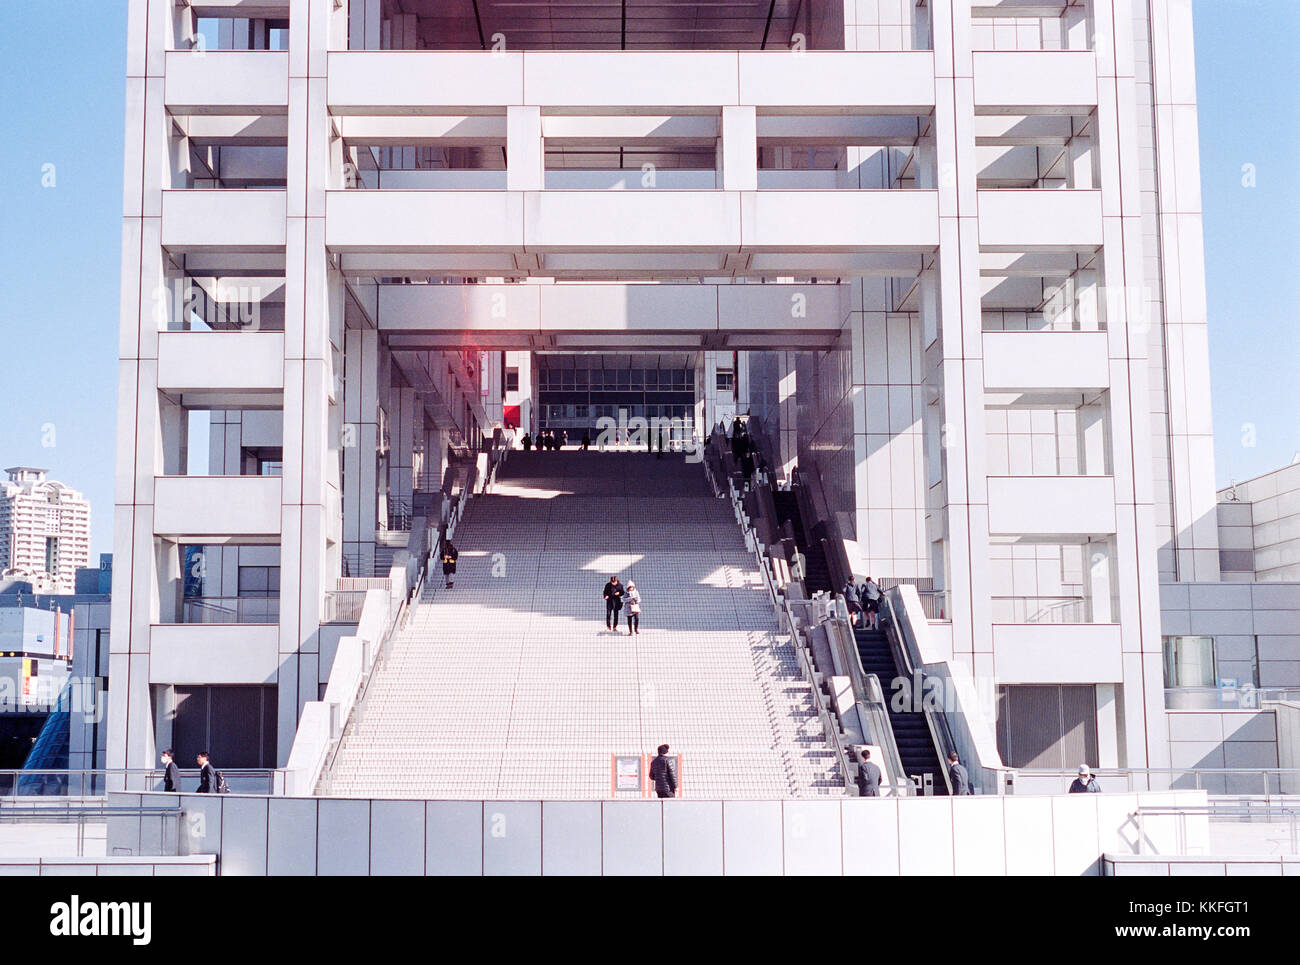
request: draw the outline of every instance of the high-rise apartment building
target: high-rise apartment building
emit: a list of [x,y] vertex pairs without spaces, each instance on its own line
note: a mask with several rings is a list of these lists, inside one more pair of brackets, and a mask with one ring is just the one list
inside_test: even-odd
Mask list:
[[6,470],[8,479],[0,485],[0,573],[6,578],[30,581],[38,593],[70,593],[74,591],[77,569],[88,565],[90,554],[90,504],[80,493],[59,482],[46,479],[47,470],[27,467],[13,467]]
[[304,705],[322,696],[339,634],[324,606],[341,579],[372,576],[422,493],[438,489],[450,448],[475,447],[500,423],[578,433],[621,410],[671,420],[688,437],[746,410],[761,418],[779,448],[778,475],[815,476],[857,572],[927,587],[933,631],[975,677],[996,682],[1004,747],[1055,748],[1080,733],[1095,766],[1161,767],[1170,764],[1162,666],[1161,584],[1219,581],[1190,0],[779,0],[664,5],[645,1],[522,4],[485,0],[130,0],[119,436],[111,673],[114,766],[148,766],[176,731],[226,744],[225,765],[284,765]]

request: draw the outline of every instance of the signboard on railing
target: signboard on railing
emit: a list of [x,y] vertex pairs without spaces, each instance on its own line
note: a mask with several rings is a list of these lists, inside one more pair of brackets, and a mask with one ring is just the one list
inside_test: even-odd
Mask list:
[[644,796],[644,755],[623,755],[613,754],[611,758],[611,796],[616,797],[621,793],[635,793],[639,796]]

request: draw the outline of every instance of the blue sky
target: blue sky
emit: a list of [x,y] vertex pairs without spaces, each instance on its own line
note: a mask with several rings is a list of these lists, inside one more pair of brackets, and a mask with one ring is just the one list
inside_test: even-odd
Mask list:
[[[38,465],[87,494],[93,504],[92,553],[111,551],[119,298],[126,0],[0,2],[0,90],[4,91],[0,188],[0,327],[0,465]],[[1218,481],[1241,480],[1290,462],[1300,448],[1300,323],[1300,87],[1295,80],[1295,38],[1300,35],[1300,4],[1292,0],[1195,0],[1202,178]],[[1242,187],[1242,165],[1255,165],[1256,187]],[[53,165],[54,185],[43,187],[44,165]]]

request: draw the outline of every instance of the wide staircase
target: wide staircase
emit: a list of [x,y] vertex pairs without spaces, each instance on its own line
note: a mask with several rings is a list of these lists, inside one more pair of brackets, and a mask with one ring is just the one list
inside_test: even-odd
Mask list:
[[934,794],[947,794],[947,787],[937,751],[924,712],[920,709],[920,694],[916,696],[901,709],[895,707],[896,692],[892,685],[899,675],[885,631],[858,626],[853,631],[864,675],[874,674],[879,678],[884,694],[891,726],[905,774],[909,777],[928,773],[932,775]]
[[[438,567],[432,567],[426,590],[380,664],[350,723],[322,790],[333,795],[473,799],[597,799],[611,795],[611,755],[650,753],[662,742],[681,755],[681,790],[685,798],[777,798],[843,794],[843,785],[788,637],[780,632],[760,574],[726,501],[711,496],[701,466],[642,452],[514,452],[500,472],[493,495],[474,497],[453,538],[460,554],[454,588],[445,590]],[[602,588],[612,573],[636,584],[643,597],[640,635],[629,637],[625,619],[617,634],[606,630]]]

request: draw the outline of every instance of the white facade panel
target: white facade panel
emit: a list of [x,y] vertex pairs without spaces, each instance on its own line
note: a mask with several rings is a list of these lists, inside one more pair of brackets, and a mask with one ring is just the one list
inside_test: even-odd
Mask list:
[[158,387],[162,390],[236,389],[241,390],[281,390],[284,382],[284,334],[275,332],[161,332],[158,337]]
[[984,387],[989,390],[1076,389],[1102,389],[1110,384],[1107,335],[1103,332],[987,332],[982,335]]
[[281,523],[281,479],[277,477],[198,477],[170,476],[155,478],[154,501],[154,532],[160,535],[191,536],[246,536],[279,535]]
[[787,51],[743,52],[739,54],[739,103],[768,109],[805,107],[826,108],[872,107],[926,112],[935,102],[934,54],[929,51],[809,51],[793,56]]
[[996,534],[1051,535],[1056,534],[1110,534],[1116,530],[1114,480],[1108,476],[1003,476],[988,478],[989,532]]
[[278,626],[258,624],[156,624],[151,628],[149,678],[151,683],[186,684],[264,684],[276,682],[278,670]]
[[166,54],[166,78],[164,97],[167,108],[174,114],[195,114],[270,115],[287,113],[289,100],[288,53],[276,51],[171,51]]
[[1005,189],[978,191],[979,225],[979,244],[987,249],[1022,250],[1028,248],[1067,249],[1096,247],[1102,243],[1101,191],[1089,189]]
[[1114,624],[1032,624],[1027,625],[995,624],[993,628],[994,663],[998,682],[1002,684],[1083,683],[1119,682],[1124,679],[1120,627]]
[[1096,55],[1091,51],[1059,51],[977,51],[973,53],[975,105],[977,109],[996,109],[1010,114],[1013,109],[1025,113],[1085,113],[1098,103]]
[[342,252],[377,250],[396,252],[485,250],[523,251],[523,204],[521,194],[509,192],[447,191],[327,191],[326,196],[326,222],[325,243],[329,249]]
[[504,115],[505,105],[523,103],[523,54],[511,52],[355,51],[330,51],[327,61],[327,104],[333,114],[446,114],[451,107],[460,108],[462,113],[472,113],[477,109]]
[[255,252],[283,249],[286,237],[286,192],[273,190],[167,190],[162,193],[161,245],[165,248],[178,251],[203,251],[232,248]]

